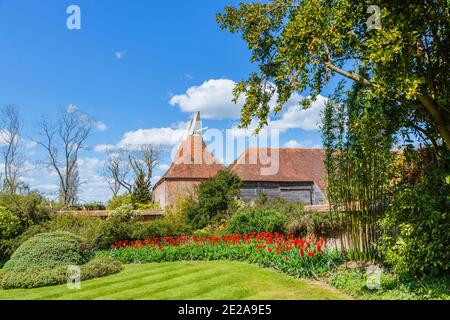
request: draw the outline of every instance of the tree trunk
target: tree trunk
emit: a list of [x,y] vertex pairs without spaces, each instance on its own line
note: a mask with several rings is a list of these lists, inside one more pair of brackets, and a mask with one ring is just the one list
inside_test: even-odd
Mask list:
[[426,109],[430,114],[432,118],[435,122],[438,130],[445,143],[448,149],[449,147],[450,149],[450,132],[443,119],[441,113],[439,109],[429,97],[421,94],[419,94],[418,97],[421,103]]

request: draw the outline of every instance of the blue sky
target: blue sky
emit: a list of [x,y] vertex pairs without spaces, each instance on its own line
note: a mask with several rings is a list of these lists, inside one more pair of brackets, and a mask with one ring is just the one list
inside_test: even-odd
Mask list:
[[[243,40],[237,35],[220,30],[215,20],[215,14],[228,5],[237,5],[238,1],[203,0],[181,1],[126,1],[86,0],[82,1],[48,0],[44,1],[26,0],[0,0],[0,106],[14,104],[20,107],[25,123],[24,141],[36,134],[35,124],[43,114],[55,118],[57,110],[74,104],[102,124],[88,141],[90,149],[82,152],[80,170],[85,183],[79,198],[83,201],[105,200],[111,195],[100,175],[105,147],[127,143],[163,142],[171,146],[175,145],[192,111],[200,110],[205,118],[202,125],[223,130],[237,126],[240,107],[229,102],[233,83],[246,77],[256,67],[250,63],[250,55]],[[294,97],[283,112],[270,125],[281,130],[280,146],[299,147],[316,147],[321,145],[317,124],[323,99],[311,110],[300,112],[296,106],[299,97]],[[55,175],[36,165],[44,155],[37,146],[28,143],[26,149],[30,169],[25,176],[25,181],[53,196],[57,181]],[[81,8],[81,30],[68,30],[66,26],[66,7],[75,4]],[[166,166],[157,167],[155,179],[162,175]],[[171,163],[168,157],[163,163]]]

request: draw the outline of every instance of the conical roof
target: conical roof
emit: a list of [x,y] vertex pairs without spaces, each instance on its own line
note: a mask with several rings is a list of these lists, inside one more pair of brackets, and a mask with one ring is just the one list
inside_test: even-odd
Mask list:
[[225,169],[224,165],[208,150],[201,135],[191,135],[180,145],[171,165],[168,170],[161,179],[174,178],[184,178],[205,179],[213,176],[220,171]]

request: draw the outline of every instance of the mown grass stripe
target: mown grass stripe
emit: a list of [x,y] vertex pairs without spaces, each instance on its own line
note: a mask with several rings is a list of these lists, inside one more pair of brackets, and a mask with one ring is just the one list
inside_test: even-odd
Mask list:
[[246,263],[222,261],[195,261],[191,262],[173,262],[138,265],[126,265],[121,273],[102,278],[82,282],[82,291],[69,291],[65,285],[55,287],[23,290],[0,290],[0,299],[77,299],[184,299],[188,300],[197,299],[220,299],[229,300],[257,298],[262,300],[271,299],[352,299],[338,291],[322,285],[317,285],[252,265]]
[[[220,292],[225,290],[229,292],[234,290],[235,291],[242,291],[241,287],[235,283],[231,282],[235,280],[235,274],[230,273],[228,274],[224,274],[207,277],[201,280],[194,283],[187,284],[178,289],[185,289],[181,292],[177,289],[176,291],[172,290],[165,290],[161,292],[156,293],[155,298],[160,299],[184,299],[188,296],[193,300],[200,300],[199,296],[204,296],[206,300],[211,296],[217,295]],[[236,299],[240,299],[244,296],[252,294],[246,290],[246,295],[241,295]],[[195,283],[195,286],[191,285]],[[189,288],[182,288],[187,287]]]
[[190,274],[204,271],[203,268],[198,266],[187,269],[182,269],[170,272],[165,272],[159,275],[155,274],[147,275],[143,274],[139,274],[138,278],[124,283],[120,283],[116,285],[112,285],[104,290],[98,291],[95,292],[96,296],[91,298],[101,300],[108,299],[108,296],[117,294],[119,289],[123,296],[129,290],[133,291],[137,290],[141,287],[148,285],[150,283],[154,284],[157,286],[162,284],[166,281],[172,279],[176,279],[182,277],[186,275],[186,273]]
[[[197,283],[210,274],[213,276],[217,274],[217,268],[212,268],[204,266],[195,270],[191,269],[189,271],[191,272],[185,272],[179,275],[166,277],[161,277],[159,282],[154,281],[152,282],[146,280],[144,284],[138,287],[135,287],[124,290],[121,291],[121,295],[126,296],[128,292],[132,292],[136,295],[137,292],[141,292],[141,289],[146,288],[146,290],[144,290],[144,294],[148,294],[149,290],[153,292],[155,291],[154,288],[158,288],[157,292],[160,292],[174,288],[179,288],[184,286],[186,279],[190,279],[192,284],[192,282]],[[105,297],[103,296],[99,299],[104,299]],[[115,292],[112,296],[116,296]]]
[[[133,266],[125,272],[122,272],[116,275],[112,275],[101,279],[104,281],[99,282],[95,279],[84,281],[81,283],[82,289],[79,291],[69,290],[65,285],[47,288],[41,288],[37,290],[45,290],[42,295],[38,295],[32,298],[38,300],[58,299],[62,295],[70,296],[70,299],[84,299],[85,294],[89,296],[89,293],[107,287],[109,288],[128,282],[152,275],[160,276],[163,271],[165,275],[167,274],[181,270],[187,270],[193,266],[170,265],[168,269],[165,269],[164,266],[158,266],[157,268],[149,270],[142,270]],[[48,293],[48,289],[52,291]],[[66,296],[64,299],[68,299]]]

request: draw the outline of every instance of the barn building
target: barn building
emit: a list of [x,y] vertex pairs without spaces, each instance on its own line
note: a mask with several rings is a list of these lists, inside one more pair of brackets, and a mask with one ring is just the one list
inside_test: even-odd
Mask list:
[[239,176],[243,183],[241,191],[241,196],[244,201],[249,202],[256,200],[262,192],[267,195],[268,199],[278,197],[311,205],[322,204],[326,203],[324,155],[322,149],[284,148],[280,149],[266,148],[249,148],[227,168],[208,150],[201,135],[201,127],[200,114],[196,113],[189,126],[185,141],[182,142],[176,153],[173,161],[168,170],[156,184],[153,189],[153,198],[155,203],[159,203],[162,208],[172,204],[177,196],[191,193],[195,187],[203,181],[215,175],[222,170],[229,170]]
[[[262,192],[270,199],[277,197],[310,205],[322,204],[326,203],[325,188],[325,178],[324,155],[322,149],[312,149],[290,148],[277,149],[267,148],[249,148],[227,169],[239,176],[243,182],[243,186],[241,190],[241,197],[246,202],[256,201]],[[270,166],[274,169],[269,170]]]
[[203,181],[215,175],[220,171],[226,168],[207,148],[201,135],[200,113],[196,113],[193,120],[191,120],[185,139],[180,145],[168,170],[153,187],[153,199],[155,203],[159,203],[162,208],[174,203],[175,198],[179,195],[188,194],[192,192],[195,187]]

